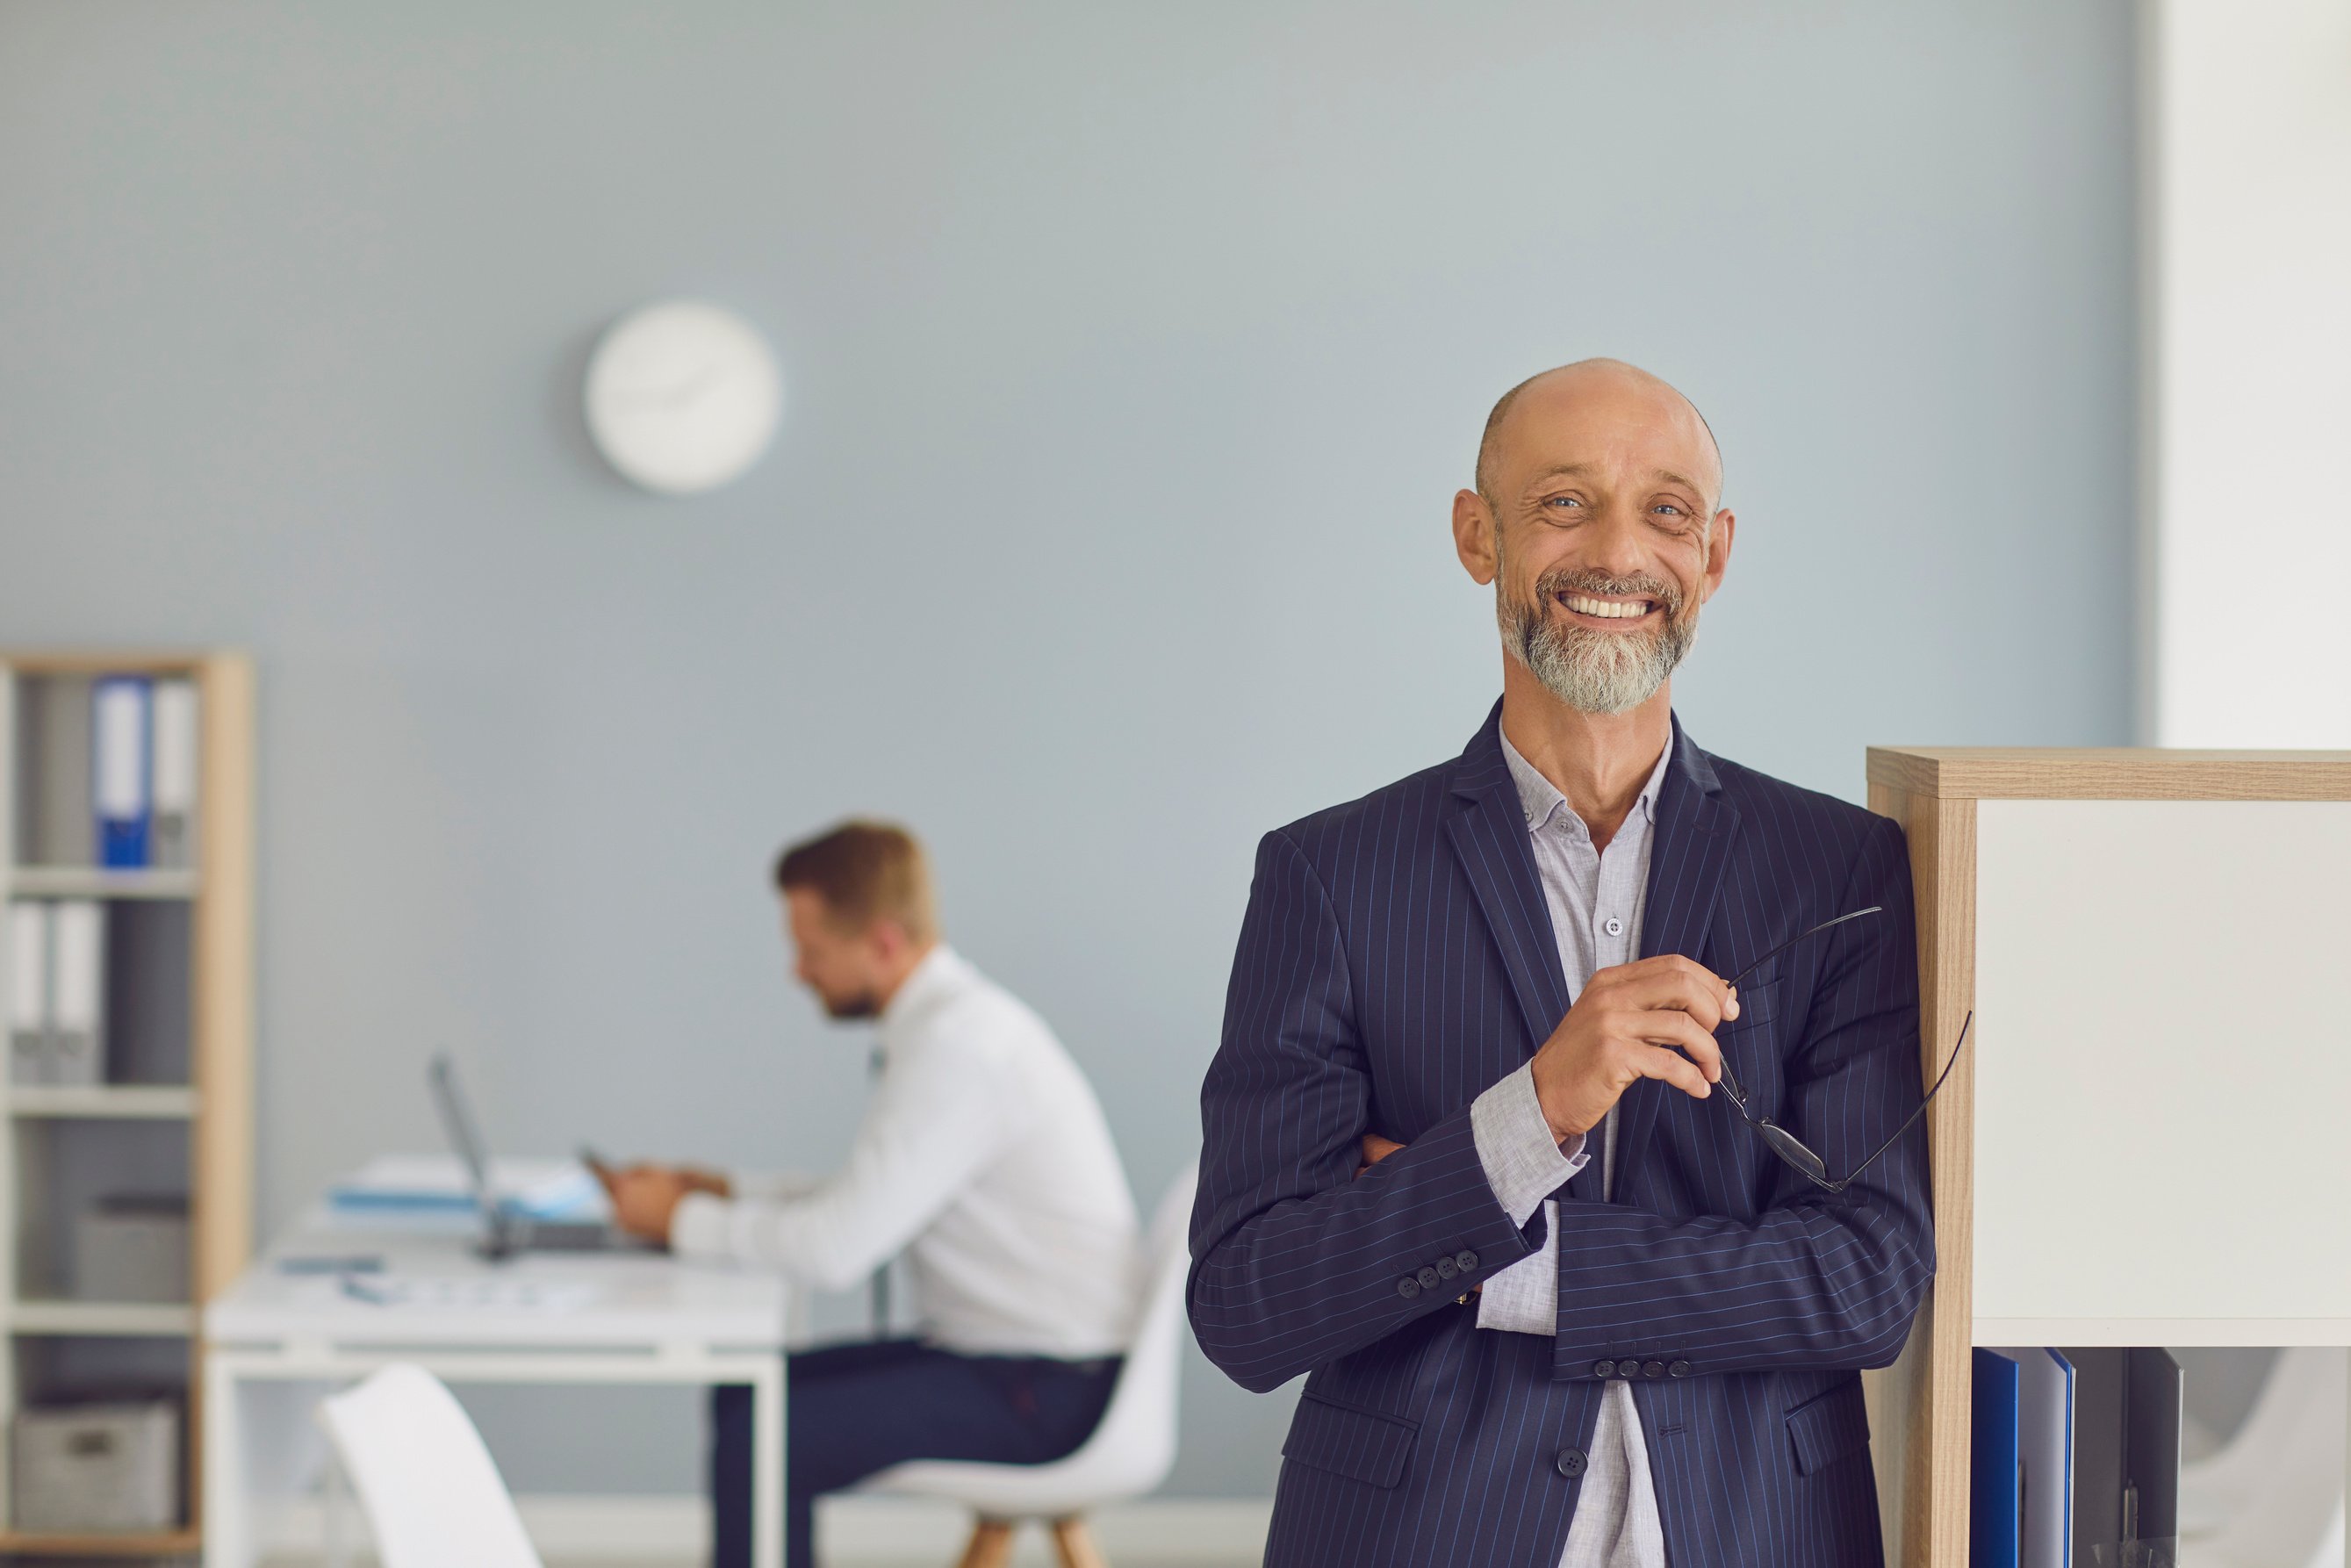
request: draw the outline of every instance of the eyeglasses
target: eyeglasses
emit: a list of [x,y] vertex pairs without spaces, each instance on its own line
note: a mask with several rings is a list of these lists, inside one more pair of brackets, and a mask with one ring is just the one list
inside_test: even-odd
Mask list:
[[[1816,1186],[1830,1193],[1843,1192],[1913,1126],[1946,1082],[1970,1031],[1972,1010],[1966,1016],[1949,1061],[1930,1090],[1908,1119],[1845,1176],[1832,1179],[1821,1156],[1783,1127],[1751,1110],[1746,1094],[1725,1059],[1719,1085],[1737,1112],[1781,1160],[1797,1170]],[[1777,946],[1742,969],[1729,984],[1733,989],[1765,964],[1809,938],[1841,924],[1883,912],[1883,906],[1870,906],[1823,921]]]

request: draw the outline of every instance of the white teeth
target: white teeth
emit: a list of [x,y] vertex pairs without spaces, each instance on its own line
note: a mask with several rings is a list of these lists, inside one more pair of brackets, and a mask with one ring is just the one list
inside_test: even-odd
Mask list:
[[1646,601],[1620,602],[1570,594],[1565,600],[1567,606],[1577,612],[1605,618],[1636,618],[1647,612],[1649,606]]

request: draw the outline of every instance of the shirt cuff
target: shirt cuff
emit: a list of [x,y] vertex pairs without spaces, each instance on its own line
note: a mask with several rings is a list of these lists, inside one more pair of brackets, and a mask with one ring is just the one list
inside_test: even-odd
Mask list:
[[699,1260],[725,1259],[732,1255],[730,1218],[733,1204],[708,1192],[686,1193],[672,1213],[668,1245],[674,1256]]
[[1486,1280],[1480,1288],[1477,1322],[1480,1329],[1554,1336],[1557,1333],[1557,1275],[1559,1207],[1555,1201],[1545,1201],[1542,1205],[1548,1222],[1544,1242],[1537,1252],[1509,1266]]
[[1554,1137],[1535,1092],[1530,1061],[1479,1095],[1471,1106],[1473,1140],[1490,1188],[1516,1226],[1523,1228],[1542,1203],[1583,1167],[1588,1159],[1583,1134],[1578,1134],[1563,1146]]

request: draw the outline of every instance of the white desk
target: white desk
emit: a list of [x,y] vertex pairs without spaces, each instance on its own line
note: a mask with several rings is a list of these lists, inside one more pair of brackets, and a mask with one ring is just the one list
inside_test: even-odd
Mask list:
[[[204,1312],[204,1534],[205,1568],[251,1568],[265,1544],[257,1531],[269,1508],[308,1490],[324,1454],[313,1411],[323,1396],[393,1361],[417,1363],[452,1383],[747,1385],[754,1390],[754,1561],[763,1568],[782,1568],[786,1286],[776,1277],[680,1263],[661,1254],[536,1254],[493,1265],[472,1254],[470,1235],[336,1229],[317,1215],[278,1243]],[[382,1304],[348,1293],[337,1277],[282,1273],[278,1259],[356,1254],[382,1258],[383,1272],[351,1276],[357,1285],[380,1292],[448,1298]]]

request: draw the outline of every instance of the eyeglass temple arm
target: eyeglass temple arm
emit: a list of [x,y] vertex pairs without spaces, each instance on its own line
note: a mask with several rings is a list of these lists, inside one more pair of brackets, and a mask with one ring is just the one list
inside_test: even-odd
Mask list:
[[1866,915],[1883,912],[1883,906],[1874,905],[1838,915],[1811,927],[1774,947],[1749,964],[1727,984],[1733,988],[1773,958],[1816,934],[1848,921]]
[[1858,1177],[1918,1120],[1948,1078],[1966,1040],[1971,1026],[1972,1013],[1971,1009],[1965,1018],[1953,1051],[1944,1069],[1919,1105],[1902,1125],[1847,1175],[1828,1186],[1829,1191],[1841,1192]]

